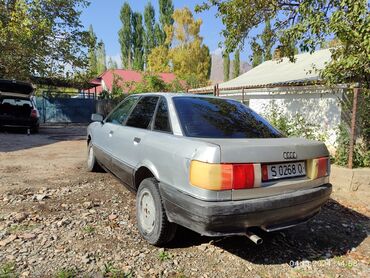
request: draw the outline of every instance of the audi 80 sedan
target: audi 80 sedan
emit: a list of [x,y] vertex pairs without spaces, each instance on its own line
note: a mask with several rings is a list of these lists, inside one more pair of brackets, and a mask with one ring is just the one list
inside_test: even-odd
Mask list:
[[318,213],[321,207],[329,198],[332,188],[329,182],[330,164],[328,151],[324,143],[300,138],[287,138],[258,114],[238,101],[214,97],[169,93],[133,94],[124,100],[104,119],[100,114],[93,114],[87,137],[88,147],[87,167],[91,172],[102,168],[111,173],[136,194],[136,212],[138,229],[143,238],[153,245],[164,245],[173,239],[178,224],[206,236],[246,235],[257,244],[262,239],[250,232],[252,227],[257,227],[267,231],[273,231],[293,226],[306,221]]

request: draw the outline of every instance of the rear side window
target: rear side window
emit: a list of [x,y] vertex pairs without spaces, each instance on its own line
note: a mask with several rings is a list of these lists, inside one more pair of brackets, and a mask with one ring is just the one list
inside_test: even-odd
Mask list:
[[281,133],[273,127],[264,119],[252,110],[240,103],[232,100],[211,98],[191,97],[175,97],[173,99],[183,131],[187,137],[216,138],[271,138],[282,137]]
[[166,100],[163,98],[160,99],[160,100],[156,114],[153,130],[172,133],[171,128],[170,121],[168,112],[168,108]]
[[142,97],[137,104],[130,115],[127,121],[126,125],[129,126],[133,127],[146,129],[149,125],[153,116],[157,104],[158,98],[159,97],[152,96],[148,96],[146,97]]
[[110,122],[116,124],[123,124],[125,121],[134,104],[135,104],[138,98],[138,96],[132,96],[123,101],[108,117],[106,120],[106,122]]

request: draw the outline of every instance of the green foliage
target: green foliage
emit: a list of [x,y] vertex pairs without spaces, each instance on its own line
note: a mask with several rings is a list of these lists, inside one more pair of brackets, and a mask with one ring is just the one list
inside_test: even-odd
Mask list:
[[123,84],[123,79],[118,75],[114,73],[113,72],[113,77],[111,93],[111,98],[113,98],[113,99],[121,97],[123,93],[122,82]]
[[18,276],[16,272],[15,263],[11,262],[13,263],[6,263],[1,265],[0,268],[0,277],[3,278],[13,278],[18,277]]
[[[350,137],[350,132],[348,128],[344,125],[340,125],[337,132],[337,143],[336,141],[337,146],[335,155],[334,160],[335,164],[343,166],[348,166],[349,153]],[[370,167],[370,151],[368,147],[364,142],[359,141],[354,145],[353,160],[353,167]]]
[[105,45],[103,41],[101,39],[97,46],[96,52],[97,66],[97,74],[99,75],[106,71],[107,70],[106,61],[106,56]]
[[[80,20],[81,9],[87,7],[89,1],[83,0],[55,0],[51,2],[50,0],[5,0],[0,2],[0,77],[7,78],[30,80],[32,76],[50,77],[71,75],[73,73],[86,69],[88,65],[88,60],[85,49],[91,44],[88,32],[84,30]],[[67,72],[66,69],[71,68]]]
[[78,273],[76,269],[74,268],[64,268],[60,270],[56,273],[55,277],[58,278],[73,278],[77,277],[77,273]]
[[145,63],[147,63],[147,60],[150,53],[152,49],[156,46],[155,33],[154,27],[155,23],[155,12],[154,8],[151,3],[152,2],[148,2],[144,10],[144,20],[145,30],[144,43],[144,47]]
[[259,43],[255,40],[253,40],[251,44],[252,52],[252,67],[255,67],[262,63],[263,56],[263,52],[262,48]]
[[265,21],[265,27],[261,36],[262,46],[264,58],[263,60],[265,61],[273,59],[272,58],[272,49],[274,42],[274,37],[275,35],[271,27],[271,24],[269,19],[267,18]]
[[160,261],[162,261],[162,262],[170,259],[171,257],[169,253],[165,251],[160,251],[158,255]]
[[223,69],[224,77],[224,81],[228,81],[230,78],[230,58],[228,53],[224,53],[223,56]]
[[89,64],[89,74],[92,76],[96,76],[98,72],[97,65],[96,45],[96,41],[97,39],[93,29],[93,27],[91,24],[89,27],[89,36],[91,43],[91,44],[88,50]]
[[90,225],[87,225],[83,227],[83,231],[88,234],[93,234],[95,232],[95,228],[94,227]]
[[368,0],[332,0],[328,1],[318,0],[287,1],[273,0],[231,0],[227,1],[217,0],[208,0],[201,5],[196,7],[196,12],[216,7],[223,23],[226,28],[221,32],[225,38],[225,51],[231,52],[247,39],[252,42],[261,34],[251,35],[251,31],[254,30],[268,18],[274,22],[273,30],[276,35],[276,43],[281,46],[287,56],[293,61],[295,49],[294,45],[298,45],[300,50],[313,52],[329,37],[337,38],[342,45],[333,49],[333,59],[323,72],[323,76],[329,83],[358,82],[363,82],[368,89],[370,82],[370,21]]
[[133,53],[133,69],[136,70],[143,70],[144,68],[144,44],[143,39],[144,31],[142,21],[142,16],[139,12],[134,12],[132,16],[132,20],[133,30],[132,39],[133,45],[132,43]]
[[172,26],[174,22],[173,16],[174,10],[174,6],[172,2],[172,0],[159,0],[159,19],[161,26],[161,35],[157,34],[160,35],[157,37],[158,45],[161,45],[165,43],[166,38],[165,27],[168,26]]
[[156,92],[162,92],[167,91],[167,86],[165,82],[158,76],[154,74],[146,73],[143,75],[143,79],[141,83],[136,83],[134,90],[135,93]]
[[108,69],[118,69],[118,65],[117,62],[112,59],[112,57],[109,57],[108,64]]
[[133,42],[132,33],[132,11],[130,5],[126,2],[125,2],[122,7],[120,13],[120,18],[122,23],[122,27],[119,31],[119,42],[121,47],[121,51],[122,67],[125,69],[131,69],[132,67],[132,46]]
[[[180,78],[187,81],[190,86],[207,85],[210,72],[211,62],[210,53],[208,47],[203,44],[203,40],[199,33],[202,22],[200,19],[195,20],[191,12],[188,8],[176,9],[173,15],[174,22],[174,26],[166,26],[166,45],[155,48],[149,58],[150,64],[155,64],[150,61],[168,61],[167,66],[171,66],[174,73]],[[154,57],[155,49],[162,49],[162,53],[164,56],[159,59],[159,56]],[[166,54],[165,50],[166,46],[171,46]]]
[[240,74],[240,51],[238,48],[235,52],[234,56],[233,67],[233,78],[235,78],[239,76]]
[[285,114],[283,109],[273,103],[264,107],[264,111],[267,111],[263,115],[273,126],[279,130],[284,134],[289,137],[302,137],[313,140],[326,141],[327,135],[319,131],[319,125],[308,122],[302,115],[298,113],[293,116],[289,116]]
[[104,277],[121,278],[129,278],[133,277],[133,273],[131,269],[128,273],[127,271],[127,273],[115,267],[112,262],[107,262],[109,263],[104,263],[103,273]]

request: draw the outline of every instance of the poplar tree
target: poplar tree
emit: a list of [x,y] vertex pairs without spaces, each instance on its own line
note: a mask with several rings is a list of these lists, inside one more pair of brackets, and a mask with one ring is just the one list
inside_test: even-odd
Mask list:
[[239,76],[240,74],[240,51],[238,48],[235,52],[234,56],[233,67],[233,78],[235,78]]
[[144,31],[142,21],[142,16],[139,12],[134,12],[132,16],[132,20],[133,32],[132,37],[133,59],[133,63],[132,65],[134,70],[143,70],[144,68],[144,55],[143,41]]
[[228,53],[224,53],[223,58],[223,67],[224,77],[224,81],[228,81],[230,77],[230,58]]
[[265,23],[265,27],[261,36],[262,45],[264,60],[263,58],[264,61],[271,60],[272,58],[272,49],[274,42],[274,33],[272,30],[270,21],[267,17],[266,19]]
[[174,22],[173,16],[174,10],[174,6],[172,2],[172,0],[159,0],[159,19],[161,26],[161,36],[158,35],[157,39],[159,45],[164,44],[164,43],[166,39],[165,26],[172,26]]
[[119,41],[121,48],[121,53],[122,67],[125,69],[131,69],[132,67],[132,55],[133,57],[132,48],[133,43],[132,32],[132,11],[130,5],[126,2],[125,2],[122,7],[120,13],[120,19],[122,23],[122,27],[119,31]]
[[97,62],[97,74],[100,74],[107,70],[106,61],[106,56],[105,45],[103,41],[101,39],[99,43],[98,42],[97,52],[96,50]]
[[145,6],[144,15],[145,32],[144,41],[144,51],[145,63],[147,63],[147,59],[152,49],[156,46],[155,37],[155,31],[154,27],[155,23],[155,12],[154,8],[150,2],[147,2],[149,3]]
[[95,76],[98,72],[97,65],[96,46],[96,41],[97,39],[93,29],[93,27],[91,24],[89,27],[89,39],[91,43],[88,50],[89,65],[89,69],[90,75]]

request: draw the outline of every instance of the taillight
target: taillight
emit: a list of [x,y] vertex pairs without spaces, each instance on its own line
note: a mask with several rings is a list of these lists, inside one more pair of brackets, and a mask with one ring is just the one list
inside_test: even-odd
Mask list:
[[307,161],[307,176],[312,179],[316,179],[321,177],[328,176],[330,173],[330,159],[327,157],[322,157],[320,158],[312,159]]
[[33,118],[37,118],[37,110],[33,109],[31,111],[30,117]]
[[259,186],[260,182],[260,178],[258,178],[260,171],[260,164],[214,164],[197,161],[191,161],[190,170],[190,183],[194,186],[210,190],[230,190],[247,189]]

